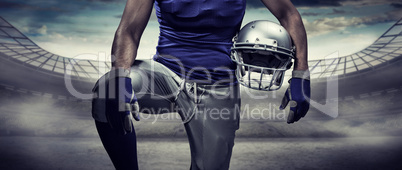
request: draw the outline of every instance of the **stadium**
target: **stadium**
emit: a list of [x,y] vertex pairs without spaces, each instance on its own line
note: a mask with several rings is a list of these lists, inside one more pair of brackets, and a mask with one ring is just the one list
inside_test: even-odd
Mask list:
[[[360,51],[350,55],[309,61],[312,83],[312,107],[307,117],[295,124],[287,125],[282,117],[285,113],[277,109],[285,88],[273,93],[261,93],[242,88],[242,115],[241,126],[237,133],[237,141],[232,158],[231,169],[286,169],[290,168],[309,169],[351,169],[359,168],[382,169],[396,169],[400,167],[402,133],[402,79],[398,75],[402,70],[402,18],[391,27],[371,45]],[[110,62],[80,58],[70,58],[51,53],[41,48],[6,20],[0,17],[0,101],[0,169],[112,169],[113,167],[98,137],[90,111],[91,89],[97,79],[110,68]],[[185,169],[189,166],[190,154],[184,128],[175,112],[167,115],[142,115],[142,120],[135,124],[138,139],[139,161],[141,169]],[[254,108],[262,108],[270,106],[267,111],[256,116],[249,112]],[[250,102],[256,96],[264,99],[257,102]]]

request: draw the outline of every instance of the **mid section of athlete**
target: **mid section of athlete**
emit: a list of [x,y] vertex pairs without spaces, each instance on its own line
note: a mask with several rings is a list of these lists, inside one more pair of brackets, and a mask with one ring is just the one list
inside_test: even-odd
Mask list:
[[[306,34],[299,14],[290,1],[262,0],[265,5],[278,19],[282,26],[268,21],[255,21],[240,29],[246,7],[246,0],[225,0],[221,1],[209,0],[128,0],[115,36],[112,49],[112,70],[100,78],[94,88],[93,115],[100,138],[116,169],[138,169],[137,153],[134,120],[140,120],[139,112],[150,114],[161,114],[167,112],[179,112],[187,133],[191,152],[191,169],[229,169],[230,160],[234,144],[235,132],[239,127],[240,84],[256,89],[268,91],[277,89],[282,85],[284,71],[290,68],[294,59],[293,76],[282,103],[282,109],[289,103],[292,111],[288,119],[288,124],[297,121],[307,113],[310,87],[308,77]],[[135,60],[141,37],[149,19],[153,6],[160,26],[159,39],[156,53],[152,60]],[[257,78],[250,75],[256,73],[261,76]],[[156,109],[164,112],[154,113]]]

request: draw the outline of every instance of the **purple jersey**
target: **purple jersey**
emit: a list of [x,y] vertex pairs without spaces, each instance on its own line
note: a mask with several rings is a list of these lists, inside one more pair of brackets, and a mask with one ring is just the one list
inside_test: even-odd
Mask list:
[[169,68],[180,76],[186,76],[186,79],[197,80],[207,80],[213,83],[220,80],[226,80],[230,78],[234,78],[235,63],[230,60],[230,49],[232,45],[232,39],[236,34],[240,28],[245,10],[246,0],[156,0],[155,5],[156,13],[160,26],[160,34],[157,49],[157,53],[154,58],[156,60]]

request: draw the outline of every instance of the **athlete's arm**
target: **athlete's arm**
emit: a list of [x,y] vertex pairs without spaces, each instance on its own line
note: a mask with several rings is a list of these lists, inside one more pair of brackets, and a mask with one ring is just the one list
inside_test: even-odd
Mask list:
[[290,0],[261,0],[264,4],[279,21],[284,28],[288,31],[291,37],[296,48],[296,55],[295,59],[294,70],[292,73],[292,78],[289,86],[285,93],[281,104],[280,109],[284,109],[291,102],[289,112],[287,123],[293,123],[297,121],[301,118],[305,116],[309,109],[310,89],[310,84],[308,67],[307,56],[307,38],[306,33],[301,17],[299,13]]
[[115,35],[112,47],[112,68],[123,68],[129,70],[134,61],[136,57],[139,44],[141,36],[149,20],[154,0],[127,0],[127,2],[119,25]]
[[112,70],[100,79],[99,79],[94,88],[93,91],[96,95],[92,101],[92,112],[96,115],[104,115],[111,128],[115,130],[119,134],[133,133],[133,118],[139,121],[138,112],[138,102],[132,87],[132,83],[130,75],[130,69],[136,57],[141,36],[148,22],[151,13],[154,0],[127,0],[123,15],[115,35],[112,47]]
[[307,38],[305,28],[302,21],[301,17],[299,13],[290,0],[261,0],[264,4],[279,21],[284,28],[288,31],[296,47],[296,56],[295,61],[294,70],[308,70],[307,53]]

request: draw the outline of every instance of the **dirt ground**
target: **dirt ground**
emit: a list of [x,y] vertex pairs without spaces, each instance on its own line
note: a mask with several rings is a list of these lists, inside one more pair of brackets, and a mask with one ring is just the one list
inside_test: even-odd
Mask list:
[[[356,137],[354,138],[241,138],[236,140],[230,169],[235,170],[254,169],[252,170],[267,169],[401,169],[402,165],[400,161],[402,157],[402,137]],[[114,169],[112,164],[103,148],[102,144],[98,138],[71,138],[49,137],[0,137],[0,169],[6,170],[11,169],[56,169],[60,170],[65,169],[73,169],[77,170],[82,169]],[[165,169],[184,170],[189,168],[190,162],[190,154],[187,140],[183,138],[147,138],[138,140],[139,163],[140,169]]]

